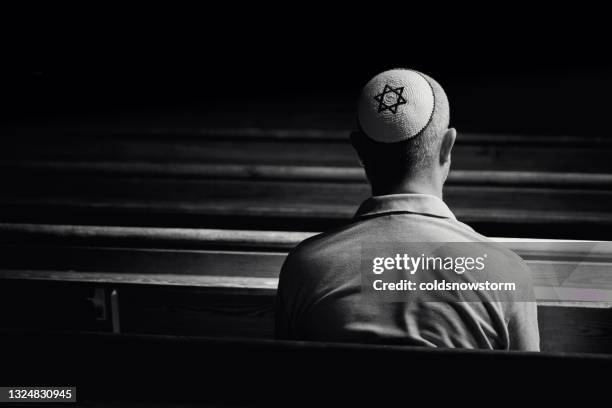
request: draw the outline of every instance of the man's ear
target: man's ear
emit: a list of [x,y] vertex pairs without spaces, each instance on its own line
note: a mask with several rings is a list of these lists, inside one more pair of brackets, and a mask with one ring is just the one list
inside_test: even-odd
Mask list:
[[446,130],[445,135],[443,135],[440,152],[440,164],[444,164],[450,162],[451,156],[451,152],[455,142],[457,133],[454,128],[450,128]]

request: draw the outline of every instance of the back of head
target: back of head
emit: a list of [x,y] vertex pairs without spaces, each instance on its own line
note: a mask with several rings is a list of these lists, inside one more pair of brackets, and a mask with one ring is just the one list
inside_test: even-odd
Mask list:
[[409,69],[393,69],[377,75],[366,84],[360,96],[357,119],[359,131],[352,134],[352,142],[363,163],[370,182],[384,188],[385,183],[391,185],[399,182],[404,178],[429,170],[439,162],[441,142],[444,134],[448,128],[450,116],[448,99],[443,89],[436,81],[424,74]]

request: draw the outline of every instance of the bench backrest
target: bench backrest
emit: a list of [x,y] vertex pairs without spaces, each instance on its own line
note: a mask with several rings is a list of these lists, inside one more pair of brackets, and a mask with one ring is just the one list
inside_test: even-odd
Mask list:
[[[273,306],[279,270],[288,250],[311,233],[268,231],[247,231],[166,229],[5,224],[0,226],[0,245],[5,255],[0,260],[4,310],[30,311],[28,320],[15,316],[12,325],[24,321],[44,325],[59,321],[70,327],[137,333],[176,333],[206,335],[237,335],[247,337],[271,337],[273,333]],[[610,243],[536,241],[499,238],[523,257],[533,269],[539,306],[542,346],[544,350],[612,352],[612,311],[610,299],[612,254]],[[568,265],[573,272],[567,275]],[[596,294],[600,301],[593,301]]]

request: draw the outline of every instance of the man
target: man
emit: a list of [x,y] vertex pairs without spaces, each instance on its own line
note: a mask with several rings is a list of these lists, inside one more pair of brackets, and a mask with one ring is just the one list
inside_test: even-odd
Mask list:
[[451,291],[405,292],[399,300],[374,297],[364,289],[362,262],[364,246],[383,242],[391,246],[395,243],[477,243],[484,245],[497,245],[457,220],[442,199],[442,188],[450,170],[452,148],[456,137],[456,130],[449,127],[449,103],[443,88],[430,77],[412,70],[394,69],[375,76],[364,88],[360,97],[357,119],[359,129],[351,134],[351,142],[359,156],[371,185],[372,196],[361,205],[350,224],[304,241],[289,254],[280,273],[276,315],[276,333],[278,338],[289,339],[384,343],[428,346],[494,349],[539,350],[537,316],[529,270],[522,260],[510,251],[496,247],[496,261],[480,274],[456,276],[460,280],[481,282],[495,276],[500,281],[515,282],[521,290],[514,292],[476,292],[464,298]]

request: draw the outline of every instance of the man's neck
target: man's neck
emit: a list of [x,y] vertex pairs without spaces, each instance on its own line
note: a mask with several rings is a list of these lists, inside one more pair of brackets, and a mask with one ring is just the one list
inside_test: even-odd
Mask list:
[[442,199],[442,186],[437,187],[437,183],[432,183],[429,179],[426,183],[424,180],[412,179],[403,181],[403,182],[393,186],[385,186],[385,188],[378,188],[372,187],[372,195],[376,196],[396,194],[425,194],[432,195],[441,199]]

